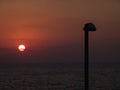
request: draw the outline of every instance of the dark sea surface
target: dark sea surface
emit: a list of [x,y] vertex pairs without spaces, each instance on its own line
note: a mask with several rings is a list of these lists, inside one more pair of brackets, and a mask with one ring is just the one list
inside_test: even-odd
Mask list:
[[[0,67],[0,90],[84,90],[84,72],[83,63],[16,63],[8,64],[10,63],[4,64],[6,63],[2,64],[1,62]],[[90,90],[120,90],[120,65],[118,64],[108,63],[100,63],[94,64],[96,63],[90,65]]]

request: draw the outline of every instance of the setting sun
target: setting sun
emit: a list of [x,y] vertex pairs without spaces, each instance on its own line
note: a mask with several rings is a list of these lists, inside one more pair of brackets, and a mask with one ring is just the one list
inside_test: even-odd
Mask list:
[[24,51],[26,49],[25,45],[22,44],[18,46],[19,51]]

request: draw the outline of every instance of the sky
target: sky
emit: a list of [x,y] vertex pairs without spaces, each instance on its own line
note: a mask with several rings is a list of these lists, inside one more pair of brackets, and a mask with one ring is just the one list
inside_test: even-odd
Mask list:
[[[66,62],[83,61],[84,55],[84,33],[83,28],[85,23],[92,22],[96,25],[97,31],[95,32],[89,32],[90,36],[90,58],[91,62],[101,62],[99,61],[108,62],[119,62],[120,57],[119,53],[120,53],[120,17],[120,0],[0,0],[0,50],[1,48],[0,56],[1,60],[0,61],[13,62],[17,61],[18,62],[45,62],[53,62],[51,61]],[[17,48],[19,44],[25,44],[27,48],[25,52],[20,53],[17,49]],[[7,55],[8,57],[5,56]]]

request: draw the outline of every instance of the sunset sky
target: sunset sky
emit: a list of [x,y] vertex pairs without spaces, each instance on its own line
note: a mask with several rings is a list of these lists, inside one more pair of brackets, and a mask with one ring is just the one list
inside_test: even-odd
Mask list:
[[[83,28],[85,23],[89,22],[93,22],[96,26],[98,31],[94,32],[90,32],[90,55],[91,61],[95,62],[98,61],[111,61],[118,62],[120,58],[120,4],[120,0],[0,0],[0,48],[1,50],[0,55],[1,61],[7,60],[5,61],[11,61],[9,60],[7,59],[13,59],[12,61],[15,61],[17,59],[25,59],[30,59],[30,61],[56,61],[83,61],[84,41],[84,33]],[[21,52],[17,51],[16,50],[19,44],[25,44],[27,48],[25,52],[21,54]],[[8,58],[4,57],[8,54]]]

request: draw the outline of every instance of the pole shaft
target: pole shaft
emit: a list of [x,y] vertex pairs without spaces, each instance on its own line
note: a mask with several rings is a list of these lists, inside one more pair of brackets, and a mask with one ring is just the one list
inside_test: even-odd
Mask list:
[[89,35],[88,31],[85,31],[85,45],[84,50],[85,48],[84,56],[84,60],[85,58],[84,63],[84,71],[85,69],[84,73],[84,77],[85,81],[84,79],[85,83],[84,81],[85,85],[85,90],[89,90],[89,60],[88,62],[89,54]]

